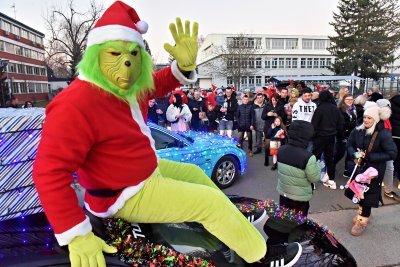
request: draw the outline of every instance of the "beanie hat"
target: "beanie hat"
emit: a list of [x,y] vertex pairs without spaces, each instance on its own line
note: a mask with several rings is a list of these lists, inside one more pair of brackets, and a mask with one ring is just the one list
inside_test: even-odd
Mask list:
[[376,102],[379,107],[387,107],[387,106],[391,107],[391,104],[389,100],[385,99],[380,99],[376,101]]
[[364,116],[369,116],[373,118],[376,123],[379,122],[380,118],[380,108],[376,106],[375,107],[371,107],[365,110],[364,112]]
[[371,94],[369,98],[370,101],[376,102],[378,100],[383,98],[383,96],[379,93],[375,92]]
[[296,93],[295,94],[297,98],[299,96],[299,92],[298,89],[294,88],[293,87],[292,92]]
[[87,40],[87,47],[97,44],[103,43],[107,41],[119,40],[133,42],[137,42],[144,49],[144,42],[141,34],[147,33],[148,25],[146,22],[141,20],[135,10],[130,6],[121,1],[116,1],[108,8],[89,32]]

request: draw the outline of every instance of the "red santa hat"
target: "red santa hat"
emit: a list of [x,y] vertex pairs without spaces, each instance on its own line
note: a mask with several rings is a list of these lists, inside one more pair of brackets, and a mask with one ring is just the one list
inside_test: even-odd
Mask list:
[[130,6],[121,1],[116,1],[108,8],[94,26],[89,32],[87,42],[87,47],[97,44],[103,43],[107,41],[118,40],[136,42],[144,49],[144,44],[142,34],[146,33],[148,29],[148,24],[144,21],[141,20],[135,10]]

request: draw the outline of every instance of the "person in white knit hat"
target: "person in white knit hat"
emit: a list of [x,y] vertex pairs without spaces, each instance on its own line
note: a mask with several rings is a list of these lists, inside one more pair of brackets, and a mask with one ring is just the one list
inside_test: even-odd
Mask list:
[[[397,149],[392,139],[390,131],[384,128],[384,123],[380,122],[388,119],[390,115],[390,109],[386,107],[371,106],[365,110],[363,118],[363,124],[355,128],[351,133],[348,140],[347,149],[349,155],[352,155],[354,162],[348,162],[350,169],[353,169],[356,163],[358,166],[357,173],[361,173],[371,166],[378,171],[378,177],[371,180],[368,191],[364,193],[364,198],[359,203],[358,215],[353,220],[354,225],[351,230],[351,234],[358,237],[365,230],[371,215],[371,208],[378,208],[380,200],[382,202],[381,191],[381,185],[384,177],[386,166],[386,162],[395,159],[397,154]],[[345,194],[348,198],[353,199],[354,193],[350,189],[346,189]]]
[[[394,162],[395,161],[391,160],[386,162],[386,168],[384,177],[383,181],[384,185],[384,196],[389,199],[395,200],[396,201],[400,201],[400,194],[399,190],[395,187],[393,183],[394,167]],[[384,107],[388,108],[390,111],[390,117],[392,113],[390,100],[385,99],[380,99],[376,102],[379,107],[383,108]],[[384,121],[384,127],[391,132],[392,132],[392,126],[390,121],[389,118]]]

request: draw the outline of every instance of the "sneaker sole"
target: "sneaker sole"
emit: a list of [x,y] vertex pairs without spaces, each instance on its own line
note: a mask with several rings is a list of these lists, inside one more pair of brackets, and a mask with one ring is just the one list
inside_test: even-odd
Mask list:
[[327,185],[324,183],[323,184],[324,186],[334,190],[337,189],[337,186]]
[[255,221],[251,221],[250,218],[247,218],[248,221],[254,225],[257,225],[258,224],[265,218],[266,214],[266,210],[264,210],[263,214],[256,220]]
[[302,254],[302,247],[298,242],[297,244],[299,248],[299,250],[295,257],[288,263],[286,263],[282,266],[286,267],[290,267],[294,265],[299,259]]

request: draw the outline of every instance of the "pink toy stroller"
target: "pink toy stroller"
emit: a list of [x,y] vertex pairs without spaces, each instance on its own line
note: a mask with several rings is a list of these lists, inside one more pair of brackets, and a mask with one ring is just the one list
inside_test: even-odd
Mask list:
[[367,170],[362,173],[357,175],[355,179],[350,182],[348,186],[354,193],[353,202],[355,203],[359,203],[360,199],[364,199],[364,193],[368,191],[371,180],[378,177],[378,172],[375,168],[371,167],[370,166]]

